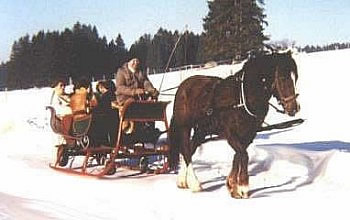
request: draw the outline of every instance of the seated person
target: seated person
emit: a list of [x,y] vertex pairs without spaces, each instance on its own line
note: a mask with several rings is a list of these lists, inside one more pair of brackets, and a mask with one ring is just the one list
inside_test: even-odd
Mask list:
[[115,147],[117,136],[119,122],[118,111],[112,108],[112,103],[115,99],[114,88],[114,83],[111,81],[101,81],[97,83],[96,88],[97,92],[96,96],[97,104],[92,111],[92,120],[91,131],[90,133],[93,140],[95,146],[103,145],[113,147]]
[[70,99],[68,95],[66,94],[65,93],[65,84],[63,80],[58,80],[54,82],[52,86],[53,90],[52,97],[51,95],[50,105],[55,109],[56,113],[56,115],[60,118],[65,115],[72,114],[72,111],[70,107],[69,108]]
[[[138,58],[133,58],[118,69],[117,73],[115,74],[116,82],[116,97],[118,106],[123,106],[126,101],[133,100],[140,100],[144,99],[145,95],[151,96],[151,98],[156,99],[160,93],[154,87],[150,80],[148,79],[147,75],[143,73],[140,69],[140,62]],[[141,141],[145,139],[144,137],[149,135],[145,135],[145,131],[152,131],[149,133],[156,133],[157,138],[160,133],[158,129],[155,129],[155,122],[144,122],[136,124],[136,130],[140,137],[136,137],[134,138]]]
[[122,67],[118,69],[117,73],[115,74],[116,82],[116,95],[117,101],[119,105],[123,105],[126,100],[130,99],[137,100],[141,96],[147,93],[156,98],[160,93],[155,89],[153,85],[148,78],[139,68],[141,62],[136,58],[132,58],[129,62],[125,63]]
[[[59,79],[59,80],[54,81],[52,85],[53,91],[50,102],[50,105],[55,109],[56,115],[61,121],[62,127],[62,133],[64,134],[68,134],[70,129],[72,118],[72,110],[69,105],[70,105],[70,100],[69,96],[65,93],[65,83],[64,81]],[[63,136],[59,135],[60,136],[57,136],[56,146],[66,144],[66,141]]]
[[89,113],[90,113],[90,108],[95,106],[96,101],[93,95],[91,95],[91,86],[90,82],[86,79],[80,79],[74,83],[74,92],[71,97],[70,100],[70,106],[72,110],[73,115],[73,119],[76,119],[84,116]]
[[[62,119],[63,129],[63,134],[72,135],[71,131],[73,122],[76,119],[81,118],[87,115],[89,111],[88,105],[89,101],[88,99],[88,95],[90,91],[90,84],[88,80],[84,79],[80,79],[80,80],[74,82],[74,91],[72,95],[70,96],[69,101],[70,114],[65,115]],[[66,137],[66,143],[69,145],[74,145],[75,141],[75,140]]]

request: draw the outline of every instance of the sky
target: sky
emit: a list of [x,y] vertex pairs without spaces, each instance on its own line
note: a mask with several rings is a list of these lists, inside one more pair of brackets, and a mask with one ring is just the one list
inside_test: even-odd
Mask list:
[[[0,0],[0,62],[9,60],[12,45],[14,41],[27,34],[31,36],[42,30],[47,31],[62,31],[66,28],[72,28],[77,21],[83,24],[95,25],[100,36],[106,36],[108,41],[115,39],[119,32],[128,47],[145,33],[154,35],[160,27],[173,31],[177,30],[182,31],[186,29],[200,34],[203,30],[202,25],[203,19],[208,13],[207,0],[101,0],[97,1],[91,0]],[[265,9],[266,19],[269,24],[264,33],[270,36],[272,40],[281,40],[288,39],[294,41],[300,46],[308,44],[325,44],[335,42],[350,42],[350,21],[347,16],[350,6],[350,0],[335,0],[331,1],[319,0],[265,0]]]

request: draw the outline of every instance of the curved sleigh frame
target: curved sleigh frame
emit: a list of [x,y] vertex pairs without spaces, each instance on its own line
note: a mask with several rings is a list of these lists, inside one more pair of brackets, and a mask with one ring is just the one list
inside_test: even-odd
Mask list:
[[[70,139],[75,141],[74,146],[60,145],[57,150],[57,157],[55,162],[50,167],[60,171],[76,174],[101,177],[108,175],[112,175],[116,173],[118,167],[127,167],[133,169],[138,169],[142,172],[148,171],[154,173],[166,173],[170,171],[168,162],[169,154],[168,135],[169,127],[166,115],[166,107],[171,102],[149,101],[133,101],[125,103],[123,107],[119,109],[119,127],[117,135],[116,145],[113,148],[105,146],[92,146],[88,139],[88,133],[91,123],[91,115],[88,115],[79,121],[74,120],[72,124],[73,128],[72,135],[67,135],[62,133],[62,126],[59,119],[56,115],[55,110],[51,107],[46,107],[51,113],[50,125],[53,131],[58,134],[63,136],[66,140]],[[124,140],[128,137],[122,129],[125,122],[141,123],[150,122],[156,122],[156,121],[164,123],[164,126],[167,133],[166,139],[161,142],[150,144],[154,147],[149,148],[149,143],[130,143]],[[152,170],[148,169],[148,157],[153,157],[162,158],[158,161],[161,165]],[[139,161],[136,166],[125,164],[128,159]],[[85,125],[80,128],[78,132],[74,132],[79,123]],[[69,158],[69,164],[62,163],[62,161],[67,160],[67,153]]]

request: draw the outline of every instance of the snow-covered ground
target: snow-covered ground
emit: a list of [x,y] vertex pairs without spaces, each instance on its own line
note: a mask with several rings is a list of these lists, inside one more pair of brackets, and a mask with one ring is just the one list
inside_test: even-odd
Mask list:
[[[196,193],[176,188],[176,174],[159,175],[140,175],[124,176],[122,171],[114,178],[107,180],[63,174],[47,167],[51,160],[54,137],[48,125],[48,113],[45,109],[51,94],[51,88],[4,92],[0,94],[0,220],[9,219],[95,219],[214,219],[218,218],[243,219],[348,219],[348,199],[350,195],[350,129],[349,103],[348,97],[350,93],[348,63],[350,50],[335,51],[295,55],[299,70],[298,88],[301,111],[296,117],[307,119],[299,126],[283,130],[275,130],[259,133],[249,149],[250,198],[245,200],[232,199],[226,189],[225,179],[231,167],[233,152],[225,141],[215,141],[207,143],[199,148],[195,156],[194,168],[204,188],[204,192]],[[241,65],[227,65],[200,71],[196,70],[165,74],[162,90],[176,86],[189,75],[198,74],[212,74],[224,77],[237,71]],[[269,124],[292,119],[274,112],[272,108],[266,120]],[[162,75],[150,76],[157,88],[161,84]],[[171,100],[174,96],[162,96],[161,99]],[[167,111],[170,119],[172,105]]]

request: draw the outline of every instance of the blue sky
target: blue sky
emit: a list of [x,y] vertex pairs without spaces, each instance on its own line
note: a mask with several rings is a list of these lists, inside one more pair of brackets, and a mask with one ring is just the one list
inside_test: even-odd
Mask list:
[[[41,30],[48,31],[58,30],[63,31],[66,27],[71,28],[78,20],[80,23],[96,25],[100,36],[106,36],[108,41],[115,38],[117,34],[121,34],[127,46],[129,46],[142,35],[146,33],[154,34],[161,27],[171,30],[183,31],[186,24],[189,30],[198,33],[202,32],[202,18],[208,13],[207,0],[202,0],[0,0],[0,62],[8,60],[13,42],[28,33],[31,36]],[[350,42],[350,20],[348,14],[350,10],[350,0],[265,0],[265,11],[269,25],[266,29],[266,34],[270,35],[272,40],[278,40],[287,39],[296,41],[297,45],[303,46],[307,44],[323,44],[335,42]]]

